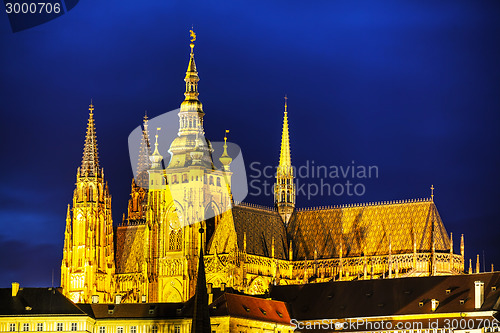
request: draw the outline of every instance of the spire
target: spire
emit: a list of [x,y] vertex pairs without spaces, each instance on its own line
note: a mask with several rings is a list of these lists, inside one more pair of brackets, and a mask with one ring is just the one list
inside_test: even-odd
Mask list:
[[71,209],[69,204],[68,203],[67,209],[66,224],[66,228],[65,232],[69,234],[71,233]]
[[101,176],[99,166],[97,140],[94,121],[93,115],[94,107],[91,100],[91,104],[89,106],[89,116],[85,141],[83,154],[82,163],[80,170],[80,177],[90,177]]
[[148,177],[147,170],[150,168],[151,164],[149,157],[151,155],[150,148],[149,136],[148,127],[148,118],[146,113],[143,119],[143,128],[140,147],[139,151],[136,175],[136,184],[139,186],[144,188],[147,187]]
[[281,144],[280,158],[279,165],[277,169],[275,189],[275,203],[282,218],[283,221],[287,226],[295,207],[295,188],[293,171],[290,154],[289,134],[287,110],[287,96],[285,96],[284,113]]
[[280,160],[278,169],[278,173],[280,173],[283,175],[289,175],[293,176],[293,171],[291,167],[291,159],[289,139],[288,117],[287,116],[287,98],[285,95],[285,102],[284,109],[285,107],[284,115],[282,133]]
[[232,162],[232,158],[228,155],[227,150],[227,133],[229,133],[229,129],[224,132],[226,133],[224,137],[224,147],[223,145],[224,150],[223,153],[219,159],[219,160],[223,166],[223,170],[226,171],[230,171],[230,163]]
[[158,133],[161,129],[162,128],[157,128],[157,132],[155,135],[155,148],[153,153],[149,158],[151,162],[151,169],[156,169],[161,167],[161,161],[163,160],[163,156],[161,155],[160,154],[158,150]]
[[465,251],[464,244],[464,236],[462,233],[461,237],[460,250],[462,258],[463,260],[464,256],[464,249]]
[[[191,328],[191,333],[211,333],[211,328],[209,312],[208,296],[206,284],[206,280],[204,263],[203,254],[203,242],[200,242],[200,251],[198,267],[197,282],[195,294],[194,299],[194,306],[192,323]],[[201,238],[203,233],[203,228],[199,228],[200,236]]]
[[[190,58],[184,81],[185,81],[186,85],[185,96],[185,100],[183,104],[194,106],[198,112],[203,112],[201,109],[201,104],[198,99],[199,94],[198,91],[198,86],[199,78],[195,62],[194,55],[194,41],[196,40],[196,36],[192,29],[190,31],[191,41],[190,46],[191,50],[190,54]],[[190,101],[193,103],[185,103]]]

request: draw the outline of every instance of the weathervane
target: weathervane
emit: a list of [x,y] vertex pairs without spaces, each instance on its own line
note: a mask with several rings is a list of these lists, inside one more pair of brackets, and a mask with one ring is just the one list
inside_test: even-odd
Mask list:
[[196,35],[195,33],[191,28],[190,33],[190,37],[192,37],[191,42],[194,42],[196,39]]

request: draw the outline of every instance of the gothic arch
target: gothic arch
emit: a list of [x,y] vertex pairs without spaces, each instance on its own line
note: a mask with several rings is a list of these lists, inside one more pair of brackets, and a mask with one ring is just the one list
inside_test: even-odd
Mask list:
[[182,295],[180,291],[178,290],[182,289],[182,285],[179,281],[178,279],[172,279],[169,281],[167,281],[163,290],[163,297],[162,302],[174,303],[177,302],[182,302]]

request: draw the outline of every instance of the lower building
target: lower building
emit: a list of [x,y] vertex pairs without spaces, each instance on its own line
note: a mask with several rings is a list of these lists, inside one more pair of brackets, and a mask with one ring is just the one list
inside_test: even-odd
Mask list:
[[[242,294],[232,288],[213,288],[209,283],[207,287],[211,332],[275,332],[288,333],[293,332],[378,332],[391,333],[500,332],[500,272],[446,276],[414,277],[349,281],[333,281],[321,283],[281,286],[273,286],[269,295],[260,297]],[[15,282],[11,288],[0,289],[0,332],[81,332],[106,333],[190,333],[196,306],[195,296],[186,302],[172,303],[122,303],[119,294],[113,303],[100,303],[97,294],[93,299],[93,303],[73,303],[61,293],[59,288],[20,288]]]

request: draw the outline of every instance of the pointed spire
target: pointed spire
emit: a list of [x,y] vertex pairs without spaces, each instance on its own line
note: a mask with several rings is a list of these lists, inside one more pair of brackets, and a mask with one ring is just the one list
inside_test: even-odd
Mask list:
[[151,163],[149,157],[151,155],[150,146],[148,127],[148,120],[147,113],[146,111],[143,120],[143,128],[140,147],[139,151],[136,175],[136,185],[141,187],[146,188],[148,184],[148,177],[147,170],[151,168]]
[[[194,306],[192,323],[191,328],[191,333],[211,333],[211,328],[209,312],[208,296],[206,284],[206,280],[204,263],[203,254],[203,242],[200,242],[200,251],[198,267],[197,281],[195,294],[194,299]],[[199,229],[201,239],[203,232],[203,228]]]
[[281,144],[280,159],[279,163],[278,172],[283,175],[289,175],[293,176],[293,172],[291,162],[291,158],[289,138],[289,132],[287,110],[287,98],[285,95],[284,116],[283,120],[282,137]]
[[155,148],[153,153],[149,158],[151,162],[151,169],[156,169],[161,167],[161,161],[163,160],[163,156],[161,155],[160,154],[158,150],[158,133],[161,129],[162,128],[157,128],[157,131],[155,135]]
[[279,165],[277,169],[275,189],[275,203],[282,219],[287,226],[295,208],[295,202],[296,196],[293,170],[291,162],[288,121],[287,110],[287,96],[285,96],[284,113],[280,157]]
[[224,150],[223,153],[219,159],[219,160],[223,166],[224,171],[230,171],[230,163],[232,162],[232,158],[228,155],[227,150],[227,133],[229,133],[229,130],[226,129],[224,139],[224,147],[223,145]]
[[86,135],[83,154],[81,167],[80,168],[80,177],[90,177],[101,176],[99,166],[97,140],[94,121],[93,115],[94,107],[91,100],[91,104],[89,106],[89,115]]
[[185,78],[186,86],[185,97],[185,101],[197,101],[200,105],[200,112],[201,110],[201,104],[198,100],[198,84],[199,78],[195,62],[194,55],[194,45],[195,47],[194,41],[196,40],[196,36],[192,29],[190,30],[190,34],[192,38],[190,45],[191,50],[190,54],[190,58],[187,69]]
[[68,204],[67,209],[66,224],[66,228],[65,233],[70,234],[71,232],[71,226],[72,228],[71,221],[71,211],[70,204]]
[[464,236],[462,233],[461,238],[461,243],[460,248],[462,259],[464,256],[464,249],[465,251],[464,242]]
[[477,254],[476,263],[476,273],[480,273],[480,265],[479,254]]

